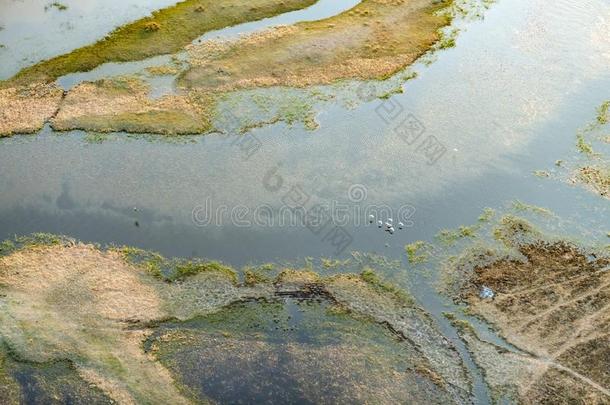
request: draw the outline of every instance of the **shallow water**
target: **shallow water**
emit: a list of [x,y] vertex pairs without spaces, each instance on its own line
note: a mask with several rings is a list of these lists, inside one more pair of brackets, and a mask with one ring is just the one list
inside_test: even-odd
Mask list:
[[[350,109],[339,103],[320,105],[317,119],[321,127],[314,131],[281,123],[252,130],[261,147],[247,160],[234,138],[214,134],[171,142],[117,134],[101,144],[88,143],[80,131],[57,134],[46,128],[37,136],[20,136],[0,141],[0,239],[33,232],[63,233],[86,241],[134,245],[171,256],[204,256],[236,265],[311,256],[347,256],[351,250],[373,252],[404,260],[404,244],[420,239],[430,239],[440,230],[474,222],[484,207],[503,208],[515,200],[545,207],[585,229],[591,239],[603,239],[610,228],[610,204],[599,196],[554,178],[539,178],[532,173],[536,170],[555,171],[554,161],[576,156],[576,131],[594,118],[595,108],[610,96],[610,4],[604,0],[558,1],[500,0],[486,12],[484,20],[465,22],[456,47],[438,53],[432,65],[416,64],[417,78],[406,83],[405,90],[386,101],[372,100]],[[281,226],[278,210],[298,197],[310,207],[314,201],[332,204],[346,215],[342,225],[350,244],[338,246],[329,228],[316,232],[303,226]],[[433,165],[416,143],[409,145],[393,131],[410,112],[424,128],[421,138],[434,136],[447,150]],[[402,207],[407,227],[392,235],[367,222],[367,207],[386,205],[396,220]],[[456,341],[455,334],[440,314],[449,307],[424,280],[416,280],[415,295]],[[392,274],[394,280],[408,282],[413,268],[405,263],[405,274]],[[404,112],[396,119],[389,118],[391,109]],[[477,400],[486,402],[485,393],[480,391]]]
[[70,51],[77,48],[98,41],[115,28],[148,15],[155,10],[176,4],[177,0],[64,0],[60,3],[68,7],[65,11],[54,8],[44,8],[53,2],[44,0],[0,0],[0,38],[0,43],[5,46],[0,48],[0,80],[9,78],[23,68],[38,62]]
[[[349,403],[364,392],[375,392],[377,383],[387,385],[388,381],[379,381],[390,373],[401,374],[413,366],[413,361],[420,359],[397,335],[380,325],[339,312],[334,312],[331,304],[321,299],[304,299],[284,298],[274,302],[244,302],[233,304],[218,313],[184,322],[172,322],[164,324],[147,340],[145,347],[149,350],[154,347],[154,354],[174,375],[201,398],[210,398],[219,403],[286,403],[315,404],[321,398],[334,403]],[[408,392],[417,393],[420,389],[424,390],[425,383],[412,378],[408,387],[395,389],[396,399]],[[343,359],[339,370],[331,357],[337,353],[343,353]]]

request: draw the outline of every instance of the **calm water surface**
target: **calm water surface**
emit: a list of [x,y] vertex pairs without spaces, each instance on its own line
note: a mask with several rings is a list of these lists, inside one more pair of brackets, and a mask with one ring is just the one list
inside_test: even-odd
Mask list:
[[[269,220],[264,210],[276,212],[290,197],[347,206],[348,220],[343,228],[352,240],[340,256],[355,250],[380,253],[393,258],[404,258],[404,244],[420,239],[429,239],[440,230],[474,222],[484,207],[503,208],[515,200],[543,206],[576,223],[595,237],[610,230],[610,205],[606,199],[556,179],[533,176],[535,170],[555,170],[554,161],[576,157],[575,132],[593,119],[595,107],[610,97],[610,3],[602,0],[567,1],[500,0],[487,11],[483,20],[466,23],[455,48],[438,53],[432,65],[417,64],[414,68],[420,75],[404,85],[404,92],[385,101],[375,100],[350,108],[326,103],[317,116],[320,127],[314,132],[281,123],[252,130],[262,147],[246,161],[232,138],[213,134],[179,143],[129,137],[122,133],[101,144],[89,144],[81,131],[57,134],[46,128],[37,135],[0,139],[0,239],[33,232],[62,233],[87,241],[133,245],[158,251],[169,256],[202,256],[221,260],[237,266],[253,262],[337,255],[337,248],[327,237],[302,226],[261,226]],[[424,129],[422,137],[433,136],[447,152],[432,166],[421,149],[402,140],[394,130],[403,119],[389,117],[389,110],[412,114]],[[364,213],[367,207],[385,204],[396,213],[400,207],[410,207],[412,225],[391,235],[367,223]],[[452,329],[440,318],[446,304],[424,283],[417,296],[441,323],[444,331],[459,345]],[[19,55],[31,62],[43,52],[58,53],[96,39],[70,34],[74,41],[52,47],[45,42]],[[118,25],[171,2],[151,2],[144,6],[134,1],[119,3],[133,14],[124,13],[125,20],[110,19]],[[9,75],[24,64],[4,54],[0,77]],[[92,8],[116,14],[119,2],[90,2]],[[0,24],[20,38],[7,22],[16,23],[21,14],[1,15]],[[247,24],[242,28],[213,34],[230,36],[261,27]],[[488,401],[479,376],[476,380],[478,401]],[[14,3],[26,15],[35,2]],[[109,25],[93,29],[87,35],[97,36],[113,27]],[[317,15],[340,10],[320,8]],[[274,25],[286,17],[260,24]]]

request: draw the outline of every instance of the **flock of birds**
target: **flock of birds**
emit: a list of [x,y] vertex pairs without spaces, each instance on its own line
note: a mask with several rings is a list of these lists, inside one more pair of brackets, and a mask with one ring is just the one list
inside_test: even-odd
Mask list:
[[[392,218],[388,218],[385,223],[385,231],[391,233],[389,234],[394,234],[395,230]],[[382,220],[378,220],[377,223],[378,228],[382,228],[384,227],[384,223]],[[375,221],[375,216],[373,215],[369,215],[369,223],[373,224],[372,223]],[[398,222],[397,227],[398,225],[398,229],[402,229],[404,228],[404,224],[402,222]]]

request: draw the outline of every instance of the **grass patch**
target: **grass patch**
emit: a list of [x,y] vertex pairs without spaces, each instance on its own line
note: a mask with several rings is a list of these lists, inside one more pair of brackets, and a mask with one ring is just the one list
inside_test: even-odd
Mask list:
[[122,247],[118,249],[124,256],[127,261],[143,268],[150,274],[167,282],[182,281],[189,277],[208,272],[215,272],[226,276],[234,284],[238,283],[237,275],[234,269],[217,261],[192,260],[178,259],[167,259],[158,253],[132,247]]
[[253,269],[246,269],[244,272],[244,281],[245,285],[249,286],[253,286],[259,284],[265,284],[269,283],[273,280],[266,275],[260,272]]
[[493,237],[504,244],[505,246],[510,247],[521,244],[541,235],[539,231],[530,223],[525,219],[511,215],[506,215],[501,220],[499,225],[493,231]]
[[577,175],[579,180],[588,185],[595,191],[606,198],[610,198],[610,167],[604,167],[586,166],[580,168]]
[[591,143],[587,142],[583,134],[581,133],[577,135],[577,148],[580,152],[590,156],[594,154],[594,150]]
[[603,125],[607,124],[610,120],[610,100],[608,100],[603,103],[597,108],[597,112],[596,119],[598,124]]
[[554,214],[550,210],[545,208],[533,205],[527,204],[524,203],[518,200],[517,200],[512,203],[512,207],[515,211],[522,212],[528,211],[548,216],[552,216]]
[[[221,2],[213,0],[186,0],[167,8],[156,11],[150,16],[118,28],[103,39],[93,44],[45,61],[24,69],[3,85],[12,86],[26,84],[36,81],[50,82],[69,73],[89,71],[106,62],[125,62],[145,59],[154,56],[177,52],[192,41],[206,32],[245,22],[252,21],[303,8],[315,3],[315,0],[284,0],[280,2],[273,0],[252,0],[245,2],[238,0],[225,0]],[[206,11],[203,13],[196,11],[202,7]]]
[[417,241],[410,244],[405,245],[405,249],[409,263],[414,264],[419,264],[427,261],[429,257],[428,246],[424,241]]
[[[426,52],[441,39],[439,29],[450,23],[451,19],[448,15],[441,15],[453,2],[448,1],[435,4],[391,1],[364,0],[350,10],[329,18],[317,21],[303,22],[243,38],[239,41],[222,46],[207,43],[190,48],[190,68],[179,76],[178,83],[187,88],[203,88],[215,91],[229,91],[248,88],[278,86],[303,87],[318,84],[329,84],[344,79],[385,79],[399,72]],[[395,29],[399,25],[405,29]]]
[[361,272],[360,277],[361,279],[378,291],[385,294],[386,293],[392,295],[400,301],[410,306],[414,305],[414,299],[408,294],[403,290],[390,283],[387,282],[380,278],[378,274],[372,269],[367,267]]
[[64,11],[68,9],[68,6],[58,2],[54,2],[45,6],[45,11],[47,11],[52,8],[54,8],[60,11]]
[[442,243],[447,245],[451,245],[461,239],[466,238],[472,238],[476,237],[476,232],[480,228],[476,225],[466,226],[462,225],[456,230],[450,230],[446,229],[439,232],[435,237],[438,240]]
[[236,272],[230,267],[216,261],[187,261],[178,263],[175,267],[175,270],[167,279],[171,281],[182,280],[198,274],[212,272],[221,274],[229,278],[235,286],[238,282],[238,281]]
[[479,216],[478,221],[481,222],[489,222],[495,215],[495,210],[491,208],[487,207],[485,209],[484,207],[483,213]]

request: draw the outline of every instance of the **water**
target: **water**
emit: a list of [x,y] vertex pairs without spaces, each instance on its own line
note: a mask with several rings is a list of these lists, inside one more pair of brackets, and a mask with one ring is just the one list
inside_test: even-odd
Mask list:
[[219,403],[283,403],[316,404],[321,398],[332,403],[349,403],[383,393],[383,402],[393,399],[396,403],[407,398],[420,398],[426,392],[426,382],[411,376],[405,376],[407,384],[393,387],[390,381],[395,375],[403,375],[421,359],[412,346],[383,326],[340,312],[333,312],[332,305],[324,300],[284,298],[275,302],[244,302],[231,305],[225,309],[208,317],[198,318],[185,322],[165,323],[144,343],[175,376],[201,398],[210,398]]
[[[236,266],[257,262],[337,255],[337,249],[325,235],[301,226],[275,226],[264,226],[266,206],[276,211],[296,190],[310,200],[346,205],[348,214],[344,227],[352,241],[338,256],[347,256],[351,250],[376,252],[392,258],[404,259],[404,244],[421,239],[429,240],[440,230],[474,222],[484,207],[501,208],[516,200],[548,208],[586,229],[594,236],[610,230],[609,201],[554,178],[534,177],[534,170],[554,170],[554,161],[575,157],[576,131],[594,118],[594,109],[610,96],[610,4],[604,0],[556,1],[501,0],[485,13],[485,20],[466,23],[455,48],[440,52],[431,66],[415,65],[419,77],[406,83],[404,93],[395,95],[387,101],[413,115],[426,128],[423,137],[434,136],[448,151],[431,166],[422,151],[400,139],[393,130],[400,122],[379,113],[389,106],[379,99],[350,108],[325,104],[317,118],[321,127],[314,132],[280,123],[252,130],[263,147],[247,161],[229,138],[214,134],[171,143],[117,134],[102,144],[88,144],[82,131],[55,134],[47,127],[38,135],[0,139],[0,239],[33,232],[63,233],[85,241],[133,245],[171,256],[196,256],[222,260]],[[366,222],[365,208],[383,203],[395,212],[402,206],[414,207],[413,225],[391,235]],[[423,280],[414,294],[458,346],[456,335],[440,314],[449,307]],[[397,280],[409,280],[410,266],[405,263],[405,275],[395,274]],[[478,401],[487,402],[478,378]],[[234,36],[239,28],[223,31]]]
[[63,0],[59,3],[67,6],[67,10],[58,10],[52,7],[44,10],[52,1],[40,0],[0,0],[0,35],[0,43],[5,46],[0,48],[0,80],[6,79],[14,75],[21,69],[35,63],[70,51],[97,41],[116,28],[120,26],[148,15],[154,10],[174,5],[177,0]]

